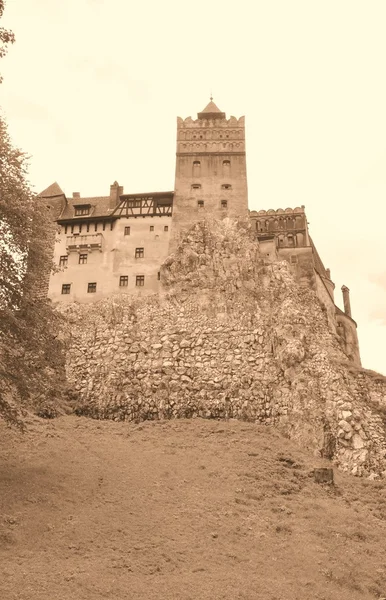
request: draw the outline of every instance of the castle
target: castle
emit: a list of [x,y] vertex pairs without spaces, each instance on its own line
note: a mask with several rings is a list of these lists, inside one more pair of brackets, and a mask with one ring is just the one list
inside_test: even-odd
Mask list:
[[343,351],[355,364],[360,365],[359,348],[355,322],[352,318],[348,287],[342,286],[344,312],[334,304],[334,286],[329,270],[324,267],[308,231],[304,206],[292,208],[249,211],[248,206],[244,117],[227,119],[212,99],[195,120],[177,118],[177,147],[174,191],[133,194],[126,194],[117,181],[111,185],[109,195],[98,197],[82,197],[76,192],[68,199],[56,182],[38,195],[49,205],[60,231],[54,250],[54,262],[60,269],[50,276],[48,295],[54,303],[93,302],[117,293],[136,295],[147,295],[157,293],[161,285],[160,269],[163,262],[177,247],[181,236],[196,222],[208,219],[249,219],[261,252],[267,262],[286,260],[299,284],[313,289],[325,309],[330,329],[338,334]]

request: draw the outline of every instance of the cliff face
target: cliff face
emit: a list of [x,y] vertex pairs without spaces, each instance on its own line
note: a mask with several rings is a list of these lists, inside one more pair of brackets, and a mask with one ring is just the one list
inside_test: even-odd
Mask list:
[[81,413],[100,418],[139,420],[181,417],[234,418],[274,425],[318,454],[334,460],[340,468],[359,475],[386,476],[386,379],[351,365],[343,353],[337,336],[329,328],[325,311],[312,290],[299,286],[294,279],[286,262],[268,262],[261,254],[247,223],[225,220],[220,222],[199,222],[189,231],[173,255],[169,256],[161,270],[162,294],[135,300],[120,296],[92,305],[71,305],[64,309],[71,331],[67,356],[67,375],[74,391],[79,393]]

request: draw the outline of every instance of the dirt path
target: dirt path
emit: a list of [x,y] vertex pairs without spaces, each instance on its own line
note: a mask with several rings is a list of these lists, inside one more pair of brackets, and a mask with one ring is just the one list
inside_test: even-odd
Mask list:
[[338,474],[335,492],[314,484],[309,472],[319,462],[269,428],[234,421],[224,422],[193,420],[132,424],[92,421],[72,416],[50,421],[33,420],[24,437],[0,425],[0,598],[7,600],[89,600],[110,599],[243,600],[371,599],[386,595],[386,515],[384,482],[369,482]]

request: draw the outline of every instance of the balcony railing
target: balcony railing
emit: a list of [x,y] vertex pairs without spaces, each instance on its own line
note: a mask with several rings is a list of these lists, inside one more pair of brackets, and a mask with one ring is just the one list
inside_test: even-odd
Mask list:
[[67,236],[66,242],[66,246],[67,252],[76,251],[83,249],[94,250],[98,250],[102,251],[102,247],[103,237],[101,233],[95,233],[97,234],[75,235]]

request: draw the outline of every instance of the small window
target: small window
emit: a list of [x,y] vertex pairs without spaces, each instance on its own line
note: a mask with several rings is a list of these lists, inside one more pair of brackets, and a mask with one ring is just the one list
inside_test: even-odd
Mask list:
[[150,232],[153,232],[154,230],[154,226],[152,225],[150,225]]
[[291,255],[290,258],[290,263],[293,264],[297,264],[298,262],[298,257],[295,255]]
[[103,222],[103,227],[102,228],[104,232],[106,227],[106,222]]
[[201,184],[192,184],[191,187],[192,190],[196,190],[201,189]]
[[62,267],[66,267],[68,263],[68,255],[61,255],[59,261],[59,266]]
[[98,229],[98,224],[96,221],[94,229],[95,231],[96,233]]
[[197,203],[198,208],[200,209],[204,208],[204,202],[203,200],[199,200]]
[[144,248],[136,248],[135,251],[135,258],[144,258]]
[[167,225],[165,225],[164,228],[164,232],[167,232],[168,230],[169,229]]
[[222,184],[222,189],[226,190],[230,190],[232,188],[231,184]]
[[65,225],[64,229],[64,233],[67,234],[68,229],[68,225]]
[[62,287],[62,294],[70,294],[71,286],[71,284],[63,284]]
[[89,215],[90,211],[90,206],[88,205],[77,205],[79,206],[75,206],[75,216],[80,216]]
[[126,226],[124,229],[124,235],[130,235],[130,226]]
[[79,257],[79,264],[87,264],[87,260],[88,256],[87,254],[80,254]]
[[193,164],[194,167],[199,167],[200,165],[200,161],[194,161]]
[[120,276],[119,285],[121,287],[127,287],[128,285],[128,276]]
[[90,228],[90,224],[88,223],[87,222],[86,231],[89,232]]
[[110,227],[110,231],[114,230],[113,229],[114,222],[112,221],[111,220]]
[[230,167],[230,160],[223,160],[223,166],[226,167]]
[[95,282],[91,282],[93,283],[88,283],[88,287],[87,292],[90,293],[96,293],[97,283]]
[[221,200],[221,208],[223,209],[227,209],[228,205],[228,201],[226,200]]
[[294,237],[292,235],[288,235],[287,239],[288,241],[288,246],[292,247],[296,246],[295,245]]
[[136,278],[136,285],[137,287],[141,287],[144,286],[144,282],[145,278],[144,275],[137,275]]
[[157,279],[160,280],[161,276],[160,270],[157,274]]

